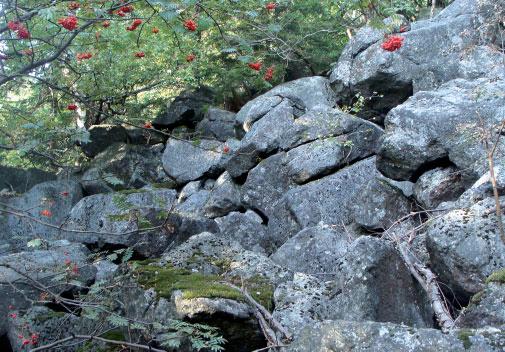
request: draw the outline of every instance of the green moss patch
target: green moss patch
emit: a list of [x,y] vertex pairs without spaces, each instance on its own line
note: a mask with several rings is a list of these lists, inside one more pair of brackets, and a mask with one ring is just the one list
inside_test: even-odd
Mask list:
[[487,278],[485,282],[488,283],[494,282],[501,283],[505,283],[505,269],[501,269],[493,273]]
[[[138,282],[144,287],[149,288],[153,288],[159,296],[169,299],[174,291],[178,290],[182,291],[182,297],[186,299],[201,298],[224,298],[244,302],[246,301],[242,293],[222,283],[223,279],[216,275],[206,275],[199,273],[192,272],[189,270],[177,268],[169,265],[165,266],[149,265],[152,261],[144,261],[142,262],[137,262],[135,272]],[[252,297],[268,309],[272,308],[273,287],[260,278],[255,278],[247,281],[246,286]]]
[[474,334],[471,330],[463,329],[458,332],[458,337],[463,343],[464,348],[467,349],[471,348],[472,343],[471,342],[470,337],[474,335]]

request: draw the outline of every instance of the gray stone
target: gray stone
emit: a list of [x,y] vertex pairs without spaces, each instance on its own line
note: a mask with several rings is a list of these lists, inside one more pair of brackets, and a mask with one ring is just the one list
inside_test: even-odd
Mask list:
[[115,125],[107,125],[94,125],[89,128],[89,142],[85,143],[82,143],[81,148],[85,155],[89,157],[93,157],[97,155],[115,143],[123,143],[127,141],[127,137],[126,130],[123,126]]
[[[417,173],[426,166],[448,159],[460,170],[464,171],[466,176],[475,179],[483,174],[487,167],[486,154],[478,129],[490,130],[501,122],[505,108],[505,98],[501,93],[505,88],[505,80],[500,80],[483,78],[471,81],[460,79],[454,80],[433,91],[423,91],[416,94],[401,105],[393,109],[387,116],[385,122],[385,135],[378,152],[377,167],[385,175],[390,178],[406,180],[415,178]],[[497,166],[503,162],[504,148],[500,143],[496,151]]]
[[192,237],[176,248],[163,254],[163,263],[168,263],[177,267],[181,267],[206,274],[222,274],[226,277],[239,277],[246,280],[260,277],[273,285],[289,280],[293,276],[288,271],[274,263],[270,259],[263,255],[246,250],[236,242],[208,232],[205,232]]
[[146,257],[155,257],[163,252],[167,247],[177,245],[193,235],[206,230],[218,231],[217,224],[212,220],[189,214],[183,214],[173,210],[176,194],[175,190],[157,190],[155,191],[142,191],[135,193],[120,193],[95,195],[83,198],[73,209],[66,224],[66,229],[75,231],[65,231],[65,237],[70,240],[87,244],[131,246],[135,251]]
[[264,224],[263,226],[261,217],[253,211],[249,210],[246,213],[232,212],[225,216],[215,219],[220,229],[220,235],[225,238],[238,242],[245,249],[258,253],[263,254],[269,253],[271,250],[271,244],[267,234],[267,228]]
[[163,145],[159,144],[153,146],[141,145],[130,145],[119,143],[111,146],[95,157],[81,176],[81,182],[87,195],[109,192],[131,188],[141,188],[148,185],[157,187],[168,188],[173,188],[176,184],[164,171],[161,161]]
[[140,128],[132,126],[126,125],[128,126],[124,126],[126,131],[128,143],[132,144],[147,145],[153,145],[157,144],[164,143],[166,139],[161,132],[158,132],[154,129],[150,129]]
[[198,179],[205,175],[215,175],[222,171],[222,161],[223,153],[222,149],[223,143],[213,140],[204,140],[192,142],[170,138],[167,142],[165,150],[162,157],[163,167],[169,176],[181,184]]
[[116,272],[117,268],[118,270],[118,265],[108,260],[100,260],[93,263],[93,265],[97,270],[96,275],[96,281],[105,281],[112,278]]
[[202,120],[206,109],[211,105],[214,99],[214,93],[209,87],[201,87],[195,90],[188,90],[184,91],[171,102],[167,106],[164,112],[153,121],[153,124],[157,126],[171,128],[180,125],[184,125],[191,126]]
[[213,138],[223,142],[230,138],[235,138],[235,113],[217,108],[209,108],[205,115],[204,119],[197,124],[196,128],[196,132],[200,134],[203,138]]
[[475,330],[456,330],[446,335],[439,330],[419,328],[415,329],[406,326],[389,323],[373,322],[356,322],[339,320],[337,321],[326,321],[308,326],[303,330],[298,338],[285,349],[289,352],[336,352],[359,351],[368,352],[391,351],[418,352],[437,352],[441,351],[452,352],[478,352],[485,351],[494,352],[502,351],[505,346],[505,342],[503,338],[503,331],[497,329]]
[[225,298],[208,298],[204,297],[188,299],[184,298],[182,291],[175,291],[172,296],[177,314],[179,319],[193,319],[196,317],[203,315],[208,315],[223,314],[229,316],[230,319],[246,319],[251,318],[253,314],[253,310],[248,304]]
[[415,185],[414,192],[416,200],[426,209],[435,209],[441,202],[455,201],[469,186],[468,181],[463,179],[461,173],[455,167],[450,167],[446,168],[437,168],[424,173],[417,181]]
[[269,220],[269,231],[277,245],[281,245],[288,239],[304,228],[316,225],[321,222],[328,225],[347,225],[353,221],[353,208],[360,193],[369,182],[379,175],[375,167],[375,158],[370,158],[360,161],[333,174],[290,190],[279,200]]
[[275,87],[266,93],[250,101],[237,113],[236,120],[237,125],[242,127],[245,132],[248,132],[253,124],[264,116],[282,102],[288,100],[299,109],[303,111],[309,110],[316,107],[325,106],[331,108],[335,105],[336,99],[335,94],[330,87],[329,82],[326,78],[315,76],[317,77],[308,77],[299,79],[282,84]]
[[28,169],[24,169],[0,165],[0,191],[4,189],[20,193],[24,193],[36,185],[43,182],[55,180],[56,176],[55,174],[42,170],[32,168]]
[[330,278],[329,274],[336,274],[335,268],[341,258],[345,255],[353,240],[344,230],[337,229],[327,226],[316,226],[307,228],[301,231],[281,246],[270,258],[276,263],[293,271],[309,274],[324,279]]
[[[24,275],[40,282],[44,285],[50,285],[52,292],[59,294],[73,290],[75,286],[67,284],[67,280],[73,279],[87,285],[95,278],[96,269],[87,263],[87,257],[89,253],[85,246],[78,244],[73,244],[44,250],[36,250],[29,252],[21,252],[0,257],[0,297],[0,313],[2,317],[8,317],[9,306],[16,310],[24,310],[31,306],[31,300],[39,300],[40,290],[33,285]],[[5,334],[9,320],[4,318],[0,320],[0,335]],[[52,279],[63,272],[63,277],[56,282]],[[72,272],[74,264],[78,269],[77,275]],[[71,262],[67,266],[65,262],[67,258]]]
[[433,327],[433,312],[429,301],[423,290],[412,276],[394,246],[386,240],[368,236],[362,236],[355,240],[336,266],[334,270],[338,272],[335,276],[336,292],[338,293],[332,300],[329,306],[332,312],[331,319],[346,319],[354,321],[363,321],[367,320],[400,323],[417,327]]
[[381,178],[376,178],[370,182],[363,190],[361,194],[357,199],[354,209],[354,221],[366,229],[371,231],[378,230],[387,230],[396,222],[406,215],[410,213],[411,209],[411,204],[401,191],[392,186],[391,184]]
[[10,245],[10,251],[19,251],[26,250],[26,245],[28,241],[36,238],[49,239],[57,235],[60,231],[58,227],[65,222],[72,208],[82,197],[82,189],[79,183],[72,181],[48,181],[37,185],[21,196],[15,197],[0,197],[1,201],[7,206],[1,206],[5,210],[28,216],[26,217],[5,213],[0,215],[0,239],[2,243],[6,243]]
[[471,296],[484,288],[484,281],[491,273],[505,267],[505,245],[500,239],[496,217],[492,209],[495,203],[493,198],[487,198],[467,208],[455,209],[433,220],[426,229],[427,239],[426,243],[430,256],[432,269],[447,286],[456,297],[462,302],[468,301]]
[[203,214],[211,218],[223,216],[233,211],[239,210],[241,206],[240,186],[235,183],[227,172],[224,172],[216,181],[202,210]]

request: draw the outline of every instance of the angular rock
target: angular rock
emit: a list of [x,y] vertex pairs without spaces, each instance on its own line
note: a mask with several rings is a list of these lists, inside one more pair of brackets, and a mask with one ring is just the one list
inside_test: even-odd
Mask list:
[[205,115],[204,119],[197,124],[196,128],[196,132],[200,134],[203,138],[213,138],[223,142],[230,138],[235,138],[235,113],[228,111],[216,108],[209,108]]
[[149,145],[153,145],[157,144],[164,143],[166,138],[164,138],[162,134],[153,129],[147,130],[147,129],[130,126],[125,126],[127,137],[128,143],[130,144]]
[[244,319],[251,318],[253,313],[252,309],[248,304],[225,298],[214,298],[214,299],[203,297],[199,298],[185,299],[181,291],[176,291],[172,296],[179,319],[193,319],[198,316],[205,315],[223,314],[228,315],[233,319]]
[[[479,68],[484,74],[495,71],[496,62],[491,57],[496,57],[487,50],[488,60],[477,59],[475,52],[481,51],[488,44],[493,44],[498,34],[499,29],[496,24],[505,11],[505,6],[489,0],[480,1],[456,0],[437,16],[431,20],[412,23],[410,30],[404,33],[398,33],[398,27],[394,24],[383,29],[363,28],[351,41],[344,50],[330,77],[331,82],[335,88],[338,96],[346,97],[345,101],[350,101],[357,93],[365,97],[365,106],[361,114],[367,118],[376,118],[379,122],[390,109],[401,103],[413,93],[436,88],[441,84],[460,77],[476,78],[477,67],[485,63],[492,65]],[[389,52],[381,48],[385,35],[391,33],[404,37],[403,45],[399,50]]]
[[314,77],[308,77],[299,79],[282,84],[275,87],[266,93],[250,101],[237,113],[236,120],[237,125],[241,127],[243,131],[248,132],[253,124],[282,102],[288,100],[299,109],[304,111],[323,106],[331,108],[335,105],[336,99],[335,94],[331,88],[327,79],[323,77],[316,76]]
[[328,225],[349,225],[353,219],[353,209],[357,198],[360,193],[369,182],[379,175],[375,167],[375,157],[360,161],[333,174],[290,190],[279,200],[269,220],[269,232],[278,246],[304,228],[316,225],[321,222]]
[[329,306],[332,312],[331,319],[346,319],[354,321],[363,321],[367,320],[400,323],[416,327],[433,327],[433,311],[429,301],[423,290],[412,276],[393,245],[384,239],[367,236],[363,236],[355,240],[345,255],[335,267],[337,273],[335,277],[337,294],[332,300]]
[[331,277],[327,274],[335,274],[335,268],[341,258],[345,255],[353,240],[344,230],[338,230],[328,226],[317,226],[304,229],[284,243],[270,258],[276,263],[293,271],[312,275],[326,280]]
[[267,234],[267,227],[262,223],[263,221],[261,217],[253,211],[247,210],[245,213],[233,212],[223,217],[217,218],[215,219],[220,229],[220,236],[240,243],[243,248],[260,254],[265,254],[271,252],[271,244]]
[[188,90],[184,91],[171,102],[167,106],[165,111],[153,121],[154,125],[165,128],[171,128],[180,125],[194,126],[194,125],[203,119],[204,113],[208,106],[211,105],[214,99],[214,93],[209,87],[201,87],[195,90]]
[[127,140],[127,135],[126,130],[123,126],[115,125],[94,125],[89,128],[89,137],[90,141],[86,143],[82,143],[81,148],[85,155],[89,157],[94,157],[115,143],[125,143]]
[[[85,246],[78,244],[68,244],[46,250],[36,250],[29,252],[21,252],[0,257],[0,297],[0,313],[3,318],[8,316],[8,307],[12,306],[15,310],[23,310],[31,306],[31,300],[39,300],[40,290],[33,286],[32,282],[27,279],[24,274],[40,282],[44,285],[50,285],[52,292],[59,294],[69,291],[76,287],[66,284],[66,276],[56,282],[52,279],[66,270],[67,265],[64,260],[70,260],[71,266],[76,265],[78,269],[77,275],[71,271],[64,274],[69,275],[68,279],[74,279],[84,284],[90,284],[95,277],[96,268],[86,263],[89,252]],[[0,320],[0,335],[5,334],[10,320],[4,318]]]
[[484,289],[473,296],[468,307],[464,309],[456,321],[457,327],[462,328],[481,328],[487,326],[501,327],[505,325],[505,297],[504,274],[503,269],[492,276],[486,281],[486,285]]
[[274,292],[275,309],[273,313],[273,317],[286,328],[289,332],[295,336],[306,326],[313,326],[314,324],[323,320],[328,316],[327,305],[328,295],[331,293],[323,282],[312,276],[296,272],[292,281],[280,284]]
[[[143,191],[135,193],[120,193],[95,195],[83,198],[72,210],[65,228],[73,231],[66,231],[65,236],[68,240],[89,244],[124,246],[130,246],[137,252],[146,257],[154,257],[160,254],[170,245],[176,245],[184,241],[191,236],[206,230],[218,231],[217,224],[212,220],[171,211],[175,202],[176,194],[175,190],[157,190],[155,191]],[[156,228],[152,230],[145,229]]]
[[469,186],[468,181],[463,180],[460,172],[455,167],[450,167],[446,168],[437,168],[424,173],[416,182],[414,190],[414,194],[417,201],[426,209],[434,209],[441,203],[456,200]]
[[[445,283],[450,291],[459,301],[464,303],[469,300],[470,296],[478,292],[484,288],[484,280],[493,272],[505,267],[505,245],[500,238],[496,216],[493,210],[495,202],[493,198],[486,198],[485,200],[478,202],[470,207],[453,210],[431,222],[426,229],[427,239],[426,243],[430,256],[431,266],[441,281]],[[502,196],[499,201],[505,201]]]
[[446,335],[439,330],[431,329],[414,329],[410,327],[390,323],[372,322],[357,322],[338,320],[336,321],[327,321],[306,327],[297,339],[285,349],[289,352],[320,352],[333,351],[337,352],[352,351],[398,351],[435,352],[439,351],[456,352],[476,352],[485,351],[494,352],[500,351],[505,347],[505,343],[502,336],[503,331],[497,329],[477,330],[456,330]]
[[[60,231],[58,227],[66,220],[72,208],[82,197],[82,189],[80,184],[74,181],[48,181],[37,185],[21,196],[15,197],[0,197],[1,201],[7,206],[1,206],[2,209],[22,215],[22,216],[4,213],[0,213],[0,242],[11,245],[10,250],[15,251],[26,250],[26,244],[31,240],[37,238],[48,239],[57,236]],[[44,224],[52,225],[52,227]]]
[[56,175],[52,173],[42,170],[33,168],[27,169],[23,169],[0,165],[0,186],[0,191],[4,189],[20,193],[24,193],[36,185],[48,181],[52,181],[56,179]]
[[171,188],[175,187],[175,183],[164,171],[161,161],[163,145],[159,144],[152,146],[121,144],[115,144],[95,157],[81,176],[81,182],[86,193],[89,195],[100,193],[105,193],[130,188],[141,188],[147,185],[164,188]]
[[233,181],[228,173],[224,172],[216,181],[202,210],[203,214],[208,217],[213,218],[226,215],[232,211],[240,210],[241,206],[240,187]]
[[376,178],[369,183],[363,190],[360,196],[358,196],[354,209],[354,219],[356,223],[368,230],[372,231],[377,230],[387,230],[397,221],[411,212],[411,204],[407,198],[403,195],[401,191],[394,187],[386,181],[380,178]]
[[[419,92],[389,113],[385,122],[385,135],[378,152],[377,167],[387,177],[404,180],[415,179],[418,172],[425,167],[448,159],[469,177],[475,179],[483,174],[487,167],[485,149],[480,137],[474,133],[483,128],[488,131],[498,125],[502,119],[505,106],[505,98],[501,93],[505,88],[505,80],[500,80],[483,78],[471,81],[459,79],[446,83],[436,90]],[[503,153],[505,148],[499,143],[496,153]],[[502,164],[501,157],[497,162],[497,166]]]
[[163,254],[163,261],[175,266],[198,271],[204,274],[217,274],[223,273],[225,277],[238,277],[246,280],[260,277],[274,285],[289,280],[292,276],[288,271],[274,263],[268,258],[257,253],[251,252],[246,250],[236,242],[207,232],[192,237],[178,247]]
[[167,142],[165,150],[162,159],[163,167],[168,175],[179,183],[184,183],[196,180],[205,175],[215,175],[222,171],[223,143],[213,140],[203,140],[194,142],[181,140],[170,138]]

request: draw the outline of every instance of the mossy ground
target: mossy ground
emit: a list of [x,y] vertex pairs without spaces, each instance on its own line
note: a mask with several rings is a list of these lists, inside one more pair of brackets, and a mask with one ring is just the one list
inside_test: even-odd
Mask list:
[[[169,299],[174,291],[181,290],[183,294],[183,298],[189,299],[196,298],[226,298],[244,302],[245,298],[242,293],[222,283],[223,279],[216,275],[206,275],[189,271],[185,269],[175,268],[169,265],[165,266],[152,265],[152,261],[137,262],[135,271],[139,284],[145,287],[153,288],[159,296]],[[252,297],[268,309],[272,309],[272,303],[273,291],[272,287],[261,278],[248,279],[245,284]]]
[[486,279],[486,283],[496,282],[497,283],[505,283],[505,268],[497,271],[496,271],[493,273]]

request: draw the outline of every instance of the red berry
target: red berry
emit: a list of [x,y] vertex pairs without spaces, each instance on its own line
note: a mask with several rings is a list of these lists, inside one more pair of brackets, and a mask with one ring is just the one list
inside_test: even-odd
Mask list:
[[76,104],[70,104],[67,106],[67,110],[74,111],[78,109],[76,108],[78,108]]
[[135,57],[140,58],[141,58],[145,57],[145,53],[141,51],[142,52],[137,52],[135,53]]
[[26,339],[25,338],[22,342],[22,346],[26,346],[26,345],[30,344],[30,340]]
[[195,60],[196,56],[197,55],[191,54],[190,54],[186,57],[186,61],[189,62],[191,62]]
[[197,24],[194,20],[188,19],[184,21],[184,27],[189,31],[196,31],[197,27]]
[[125,17],[126,15],[127,14],[122,11],[118,10],[116,13],[116,15],[120,16],[121,17]]
[[23,25],[19,22],[15,21],[9,21],[7,25],[7,26],[10,30],[15,31],[19,30],[22,26]]
[[15,313],[10,313],[9,316],[10,318],[15,319],[17,318],[17,314]]
[[144,22],[140,19],[135,19],[132,24],[135,26],[138,26],[142,24]]
[[230,147],[228,145],[224,145],[223,148],[223,153],[224,153],[226,154],[230,152]]
[[125,5],[127,6],[122,6],[119,11],[126,13],[130,13],[134,11],[134,7],[131,5]]
[[264,80],[267,81],[271,81],[273,79],[274,71],[274,66],[270,66],[265,72],[264,76]]
[[110,25],[110,21],[105,21],[101,23],[103,24],[101,25],[105,28],[108,28]]
[[17,32],[17,35],[19,39],[29,39],[30,37],[30,33],[25,27],[21,27]]
[[153,128],[152,127],[152,123],[150,122],[146,122],[143,127],[149,129]]
[[152,30],[152,33],[156,34],[159,33],[159,29],[156,27],[155,26]]
[[69,192],[67,191],[63,191],[65,192],[61,192],[61,195],[66,197],[69,196]]

